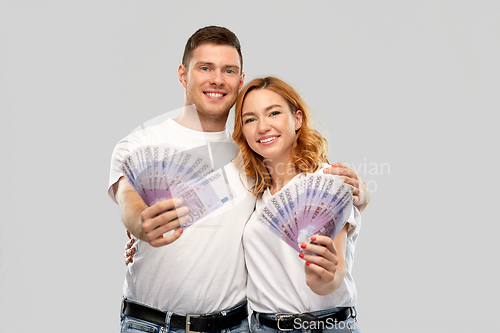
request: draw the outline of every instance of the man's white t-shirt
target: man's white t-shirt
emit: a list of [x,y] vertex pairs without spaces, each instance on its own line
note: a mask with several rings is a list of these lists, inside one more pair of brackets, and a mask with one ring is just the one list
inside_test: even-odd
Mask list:
[[114,149],[111,165],[108,192],[111,198],[115,201],[112,185],[122,177],[121,166],[123,159],[130,151],[139,146],[165,144],[185,150],[197,147],[208,150],[214,169],[222,169],[226,184],[227,192],[234,199],[226,201],[222,207],[184,230],[180,238],[171,244],[158,248],[151,247],[148,243],[138,240],[134,246],[137,250],[132,264],[128,264],[123,289],[124,297],[166,311],[172,311],[179,314],[197,314],[217,312],[230,308],[245,300],[247,275],[242,244],[242,235],[245,224],[253,212],[256,198],[246,189],[251,187],[244,176],[239,173],[231,160],[235,155],[237,150],[228,131],[216,132],[201,132],[188,129],[170,119],[162,123],[131,134],[119,142]]

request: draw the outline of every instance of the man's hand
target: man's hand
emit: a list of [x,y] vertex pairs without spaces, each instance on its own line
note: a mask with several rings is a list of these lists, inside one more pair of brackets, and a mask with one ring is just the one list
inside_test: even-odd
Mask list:
[[[140,214],[141,218],[141,225],[146,237],[146,241],[153,247],[160,247],[171,243],[178,239],[182,233],[183,229],[178,227],[183,224],[189,221],[189,215],[187,215],[190,209],[186,206],[179,206],[183,203],[181,199],[167,199],[159,202],[147,208]],[[162,236],[166,233],[175,229],[177,228],[174,233],[166,237]]]
[[[122,177],[118,182],[113,185],[113,189],[115,193],[115,197],[121,209],[122,215],[122,220],[126,228],[137,238],[148,243],[154,247],[160,247],[172,243],[181,236],[183,229],[178,227],[190,220],[187,214],[189,210],[186,206],[181,207],[182,201],[179,199],[170,199],[161,201],[149,207],[144,202],[126,179]],[[178,229],[167,237],[163,237],[164,234],[177,228]]]
[[337,175],[344,180],[344,182],[350,186],[353,196],[353,203],[358,209],[360,213],[365,209],[368,204],[370,200],[370,192],[366,184],[360,179],[359,175],[355,172],[348,166],[340,162],[331,165],[331,167],[324,170],[324,173],[328,174]]

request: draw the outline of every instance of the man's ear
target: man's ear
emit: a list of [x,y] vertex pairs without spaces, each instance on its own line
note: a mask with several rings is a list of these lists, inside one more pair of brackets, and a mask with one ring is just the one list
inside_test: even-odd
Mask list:
[[184,88],[187,88],[187,70],[183,64],[180,64],[178,70],[178,77],[179,81]]
[[243,71],[240,76],[240,80],[239,89],[240,91],[241,89],[242,88],[244,84],[245,74]]

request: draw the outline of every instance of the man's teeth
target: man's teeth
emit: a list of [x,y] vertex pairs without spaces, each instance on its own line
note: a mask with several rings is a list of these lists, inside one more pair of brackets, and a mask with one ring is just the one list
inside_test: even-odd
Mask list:
[[276,139],[278,137],[276,136],[275,137],[271,137],[263,140],[258,141],[261,143],[264,143],[269,142]]
[[211,97],[221,97],[224,95],[221,93],[207,93],[205,94]]

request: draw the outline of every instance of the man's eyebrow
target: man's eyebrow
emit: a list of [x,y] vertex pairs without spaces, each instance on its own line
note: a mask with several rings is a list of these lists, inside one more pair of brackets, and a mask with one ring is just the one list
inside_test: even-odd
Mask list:
[[[199,66],[201,65],[214,66],[216,65],[212,62],[206,61],[199,61],[195,64]],[[233,68],[238,70],[238,72],[240,68],[239,65],[227,65],[222,67],[227,68]]]
[[209,65],[213,66],[214,64],[213,62],[203,61],[199,61],[194,65]]

